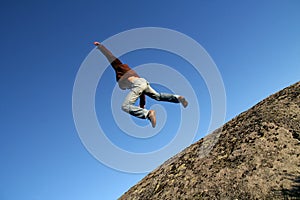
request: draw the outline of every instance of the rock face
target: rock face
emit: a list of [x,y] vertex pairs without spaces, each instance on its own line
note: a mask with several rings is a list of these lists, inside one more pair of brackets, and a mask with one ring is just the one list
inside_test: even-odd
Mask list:
[[214,132],[187,148],[182,152],[167,161],[162,165],[148,175],[136,185],[123,195],[119,200],[133,200],[138,199],[143,200],[166,199],[240,199],[300,199],[300,82],[295,84],[269,97],[256,105],[247,111],[239,115]]

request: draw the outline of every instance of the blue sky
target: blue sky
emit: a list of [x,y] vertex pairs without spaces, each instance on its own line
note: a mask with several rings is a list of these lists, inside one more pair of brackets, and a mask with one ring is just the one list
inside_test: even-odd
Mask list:
[[[300,77],[300,2],[296,0],[281,1],[277,0],[264,1],[195,1],[184,3],[180,1],[105,1],[29,1],[1,2],[0,11],[1,36],[0,83],[1,98],[0,149],[1,158],[0,173],[0,200],[47,200],[116,199],[147,174],[136,174],[119,172],[104,165],[93,157],[82,144],[75,127],[72,112],[72,92],[75,79],[82,62],[93,49],[92,41],[96,40],[103,41],[112,36],[125,30],[142,27],[164,27],[184,33],[202,45],[216,63],[224,81],[227,99],[227,109],[226,122],[273,93],[298,81]],[[101,123],[111,126],[108,137],[122,147],[137,152],[156,149],[172,138],[173,130],[171,125],[176,124],[178,108],[173,105],[162,104],[170,114],[170,120],[162,131],[165,136],[139,142],[125,137],[113,123],[111,117],[103,117],[106,107],[100,107],[111,100],[100,96],[109,97],[109,89],[114,87],[114,71],[107,69],[104,77],[100,82],[96,97],[96,110],[99,119],[105,118]],[[174,55],[148,50],[122,56],[122,60],[133,66],[151,62],[169,64],[191,78],[201,103],[201,122],[195,141],[206,134],[210,114],[209,96],[202,78],[193,78],[191,70],[182,70],[181,66],[188,65]],[[167,88],[155,86],[162,91]],[[149,100],[150,105],[155,102]]]

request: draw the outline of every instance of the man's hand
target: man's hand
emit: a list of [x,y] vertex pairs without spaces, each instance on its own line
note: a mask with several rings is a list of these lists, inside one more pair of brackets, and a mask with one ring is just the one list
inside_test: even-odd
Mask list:
[[99,42],[95,41],[94,44],[95,46],[99,46],[101,44]]

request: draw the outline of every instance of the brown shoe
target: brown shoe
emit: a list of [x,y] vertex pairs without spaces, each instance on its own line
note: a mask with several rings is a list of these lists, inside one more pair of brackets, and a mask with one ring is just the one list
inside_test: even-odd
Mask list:
[[183,106],[185,109],[188,105],[188,101],[182,96],[179,96],[178,99],[178,100]]
[[151,123],[153,128],[156,126],[156,114],[154,110],[149,110],[149,112],[147,116],[147,119],[149,119]]

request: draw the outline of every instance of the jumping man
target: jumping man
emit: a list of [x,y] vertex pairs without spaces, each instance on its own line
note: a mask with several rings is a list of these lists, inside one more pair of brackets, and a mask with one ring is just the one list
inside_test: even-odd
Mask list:
[[[116,75],[116,80],[119,86],[122,90],[129,89],[130,91],[126,97],[122,105],[122,110],[134,116],[142,119],[146,119],[150,120],[153,128],[156,126],[156,115],[154,110],[149,110],[145,109],[145,105],[146,101],[145,95],[146,95],[158,101],[164,101],[176,103],[181,103],[185,109],[187,107],[188,103],[184,97],[179,95],[160,93],[156,92],[150,85],[148,81],[141,77],[133,70],[126,64],[124,64],[117,58],[104,46],[98,42],[94,42],[94,44],[104,55],[108,60],[115,71]],[[138,98],[140,98],[139,106],[134,106]]]

